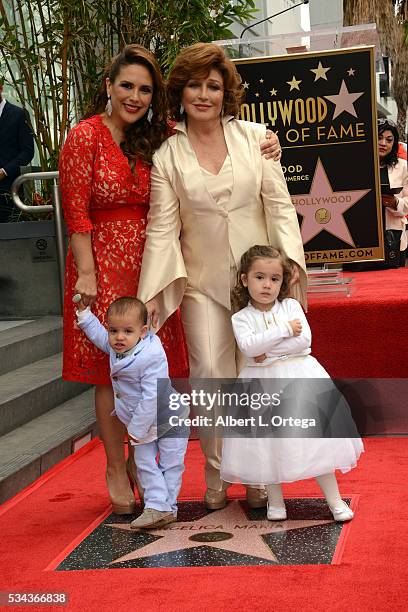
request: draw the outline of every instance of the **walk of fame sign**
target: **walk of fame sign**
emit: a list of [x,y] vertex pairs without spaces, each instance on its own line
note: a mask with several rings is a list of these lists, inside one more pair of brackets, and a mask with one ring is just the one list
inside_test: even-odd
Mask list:
[[224,509],[210,512],[205,509],[203,502],[198,501],[180,502],[178,521],[158,529],[144,530],[132,530],[129,525],[135,516],[127,517],[110,514],[96,527],[85,538],[56,568],[60,571],[98,569],[204,566],[296,565],[315,564],[332,564],[341,533],[346,526],[335,522],[324,500],[314,498],[286,499],[288,518],[284,521],[269,521],[266,517],[266,508],[250,509],[245,501],[231,500]]
[[336,263],[380,259],[384,257],[377,137],[374,55],[374,47],[360,47],[352,49],[299,53],[291,55],[239,59],[235,60],[247,97],[241,107],[240,118],[260,123],[277,132],[283,151],[281,162],[290,195],[298,213],[307,264]]

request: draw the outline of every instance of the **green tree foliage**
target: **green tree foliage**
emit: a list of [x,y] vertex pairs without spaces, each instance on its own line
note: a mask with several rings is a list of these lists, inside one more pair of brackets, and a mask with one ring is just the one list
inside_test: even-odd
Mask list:
[[229,29],[234,20],[244,24],[253,19],[256,11],[254,0],[156,0],[0,0],[0,74],[14,90],[21,104],[32,111],[36,141],[42,169],[55,169],[59,151],[69,128],[81,115],[98,87],[103,69],[113,55],[126,44],[134,42],[140,43],[154,52],[165,75],[181,48],[198,41],[209,41],[234,37]]

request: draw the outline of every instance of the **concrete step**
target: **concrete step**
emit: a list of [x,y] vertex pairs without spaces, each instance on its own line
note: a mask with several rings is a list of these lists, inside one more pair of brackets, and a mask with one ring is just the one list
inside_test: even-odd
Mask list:
[[0,331],[0,375],[13,371],[35,361],[40,360],[52,354],[59,353],[62,349],[62,318],[57,316],[48,316]]
[[45,358],[0,376],[0,436],[4,435],[16,428],[45,413],[49,410],[83,392],[88,388],[86,384],[63,381],[61,377],[62,354],[57,354]]
[[92,438],[97,434],[96,430],[94,406],[94,389],[88,390],[56,407],[9,433],[0,437],[0,504],[5,501],[33,482],[54,465],[73,453],[74,441],[90,432]]

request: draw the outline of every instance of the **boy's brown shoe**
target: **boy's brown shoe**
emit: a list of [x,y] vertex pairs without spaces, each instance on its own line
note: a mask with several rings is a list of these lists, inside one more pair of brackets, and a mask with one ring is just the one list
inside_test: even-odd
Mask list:
[[130,528],[135,530],[138,529],[144,529],[157,528],[176,521],[177,519],[172,512],[164,511],[160,511],[155,509],[149,508],[145,508],[142,514],[137,518],[130,524]]

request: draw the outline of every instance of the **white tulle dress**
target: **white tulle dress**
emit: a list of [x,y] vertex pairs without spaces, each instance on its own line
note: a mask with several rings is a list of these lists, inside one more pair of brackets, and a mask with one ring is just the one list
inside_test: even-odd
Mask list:
[[[273,484],[296,481],[333,472],[338,469],[345,473],[354,467],[364,449],[361,438],[357,437],[327,438],[244,438],[224,437],[222,454],[221,477],[225,482],[240,482],[246,484]],[[272,308],[266,312],[258,310],[250,304],[232,317],[232,323],[237,344],[246,358],[246,363],[238,378],[251,379],[323,379],[330,379],[329,375],[315,358],[311,356],[311,331],[300,304],[295,299],[287,298],[280,302],[276,300]],[[294,338],[288,321],[299,318],[302,322],[302,334]],[[264,353],[268,357],[259,365],[253,358]]]

